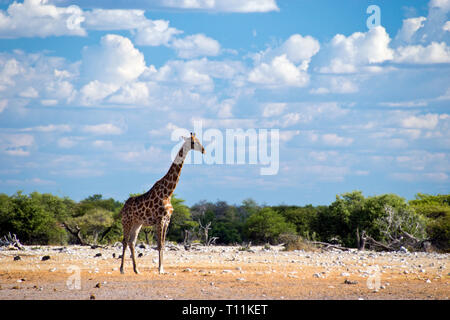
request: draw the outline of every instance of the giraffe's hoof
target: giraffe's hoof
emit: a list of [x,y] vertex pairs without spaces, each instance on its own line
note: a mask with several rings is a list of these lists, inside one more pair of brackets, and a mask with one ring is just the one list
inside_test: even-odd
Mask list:
[[137,274],[141,274],[139,270],[138,269],[134,269],[134,272]]

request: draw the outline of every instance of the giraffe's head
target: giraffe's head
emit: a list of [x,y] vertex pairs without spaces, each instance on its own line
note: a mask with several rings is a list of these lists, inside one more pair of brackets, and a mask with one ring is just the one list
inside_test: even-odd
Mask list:
[[185,142],[185,146],[189,147],[188,148],[188,150],[194,150],[199,151],[204,154],[205,153],[205,149],[204,148],[201,144],[199,140],[195,137],[195,133],[192,133],[191,131],[190,137],[184,137]]

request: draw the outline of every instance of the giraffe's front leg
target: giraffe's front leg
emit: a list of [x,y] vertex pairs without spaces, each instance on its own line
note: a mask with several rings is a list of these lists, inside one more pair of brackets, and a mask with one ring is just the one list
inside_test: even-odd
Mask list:
[[120,271],[121,274],[124,274],[124,262],[126,251],[127,246],[127,242],[125,240],[121,243],[123,244],[123,248],[122,252],[123,251],[121,260]]
[[165,273],[163,263],[163,258],[165,243],[165,236],[167,228],[166,226],[165,219],[163,218],[157,227],[158,250],[159,252],[159,271],[160,275]]

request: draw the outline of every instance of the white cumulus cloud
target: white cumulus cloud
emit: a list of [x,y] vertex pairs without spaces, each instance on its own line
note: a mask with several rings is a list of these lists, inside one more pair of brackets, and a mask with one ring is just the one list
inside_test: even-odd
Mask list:
[[248,0],[244,1],[240,0],[160,0],[160,5],[173,8],[190,9],[211,11],[226,12],[239,12],[243,13],[252,12],[263,12],[278,11],[279,9],[277,5],[275,0]]
[[275,57],[271,62],[267,63],[264,62],[256,66],[248,75],[248,81],[254,83],[269,86],[287,86],[302,87],[308,84],[309,80],[309,76],[307,72],[308,66],[307,62],[297,66],[289,60],[285,54]]
[[347,37],[341,34],[337,34],[332,40],[327,49],[328,54],[327,61],[328,64],[320,68],[320,72],[325,73],[355,73],[362,70],[369,71],[374,70],[366,67],[371,65],[381,63],[393,59],[394,51],[388,46],[391,40],[384,27],[380,26],[368,30],[367,33],[357,32]]
[[399,63],[422,64],[445,63],[450,63],[450,47],[444,42],[436,43],[438,42],[433,42],[427,46],[419,45],[413,45],[405,46],[397,48],[394,61]]
[[195,34],[182,38],[173,40],[170,46],[175,49],[179,57],[189,59],[202,56],[217,56],[220,52],[220,46],[219,42],[212,38],[208,37],[203,34]]
[[84,21],[83,12],[78,6],[74,5],[66,7],[57,7],[51,4],[47,4],[47,0],[26,0],[22,3],[14,2],[10,4],[6,12],[0,10],[0,38],[7,38],[30,37],[40,37],[70,35],[81,36],[86,35],[86,31],[81,27],[81,23]]
[[84,72],[92,79],[107,83],[115,83],[120,84],[137,78],[146,68],[144,56],[139,50],[135,48],[130,39],[119,35],[111,34],[107,34],[101,38],[100,45],[98,46],[86,47],[83,51],[83,59],[82,63]]

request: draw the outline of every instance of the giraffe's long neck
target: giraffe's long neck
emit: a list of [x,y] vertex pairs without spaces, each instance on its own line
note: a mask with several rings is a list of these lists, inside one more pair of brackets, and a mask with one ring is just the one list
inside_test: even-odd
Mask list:
[[173,193],[178,183],[181,172],[182,167],[184,162],[187,155],[190,150],[185,144],[183,144],[171,166],[166,174],[162,179],[165,183],[164,182],[165,188],[164,196],[171,196]]

